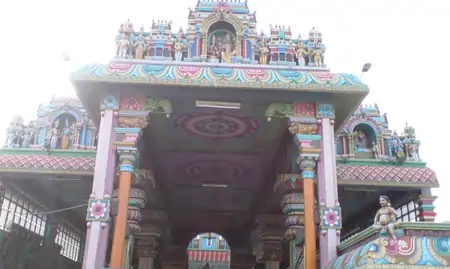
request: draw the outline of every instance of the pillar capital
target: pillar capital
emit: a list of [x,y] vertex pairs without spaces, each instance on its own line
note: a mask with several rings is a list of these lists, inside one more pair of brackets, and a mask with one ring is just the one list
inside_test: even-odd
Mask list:
[[300,157],[298,161],[299,161],[301,172],[302,170],[301,175],[302,179],[305,180],[309,179],[314,180],[315,178],[316,158],[308,157],[309,158]]
[[118,127],[115,127],[114,130],[116,136],[116,140],[112,143],[117,146],[128,147],[136,147],[137,143],[141,136],[143,127],[146,128],[144,127],[148,126],[143,123],[141,126],[134,128],[123,128],[124,125],[119,122],[118,123]]
[[134,173],[135,165],[138,159],[139,153],[137,149],[132,147],[117,147],[117,152],[119,156],[119,171],[122,172],[127,172]]
[[298,160],[298,161],[300,165],[300,169],[303,171],[314,171],[316,167],[316,158],[310,157],[311,158],[305,157],[300,157]]
[[101,111],[110,110],[115,110],[115,111],[119,109],[119,104],[118,99],[116,95],[108,94],[109,95],[105,95],[103,99],[101,100],[100,105],[100,109]]
[[323,103],[319,102],[321,103],[316,103],[316,117],[320,119],[323,118],[334,119],[335,117],[335,110],[333,104],[327,103]]

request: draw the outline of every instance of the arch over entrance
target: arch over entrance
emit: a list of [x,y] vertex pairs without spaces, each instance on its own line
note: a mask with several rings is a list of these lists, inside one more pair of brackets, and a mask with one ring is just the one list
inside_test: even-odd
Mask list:
[[199,234],[192,239],[187,247],[188,269],[230,269],[230,257],[231,251],[229,245],[224,237],[216,233],[209,232]]

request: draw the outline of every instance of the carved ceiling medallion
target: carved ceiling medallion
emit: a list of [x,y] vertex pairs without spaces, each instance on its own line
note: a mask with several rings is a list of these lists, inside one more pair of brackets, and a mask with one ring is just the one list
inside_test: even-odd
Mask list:
[[208,139],[223,139],[242,138],[254,132],[258,129],[259,125],[257,121],[250,118],[223,112],[207,112],[209,113],[191,114],[183,116],[177,121],[177,127],[186,133]]

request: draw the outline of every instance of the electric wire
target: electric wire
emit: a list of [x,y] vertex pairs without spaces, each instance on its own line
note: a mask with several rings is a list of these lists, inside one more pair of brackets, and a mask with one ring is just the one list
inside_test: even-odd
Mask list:
[[74,206],[51,211],[41,212],[32,213],[31,215],[47,215],[62,212],[83,207],[88,206],[88,204],[80,204],[82,205],[78,205]]

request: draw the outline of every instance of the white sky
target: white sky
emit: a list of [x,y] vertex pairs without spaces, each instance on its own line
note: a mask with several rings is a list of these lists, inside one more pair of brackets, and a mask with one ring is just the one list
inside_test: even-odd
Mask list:
[[[450,74],[448,70],[450,40],[448,27],[450,23],[450,0],[317,0],[309,1],[287,0],[249,0],[251,11],[256,10],[259,28],[267,33],[269,24],[290,25],[295,37],[299,31],[304,38],[313,26],[322,31],[327,49],[325,62],[335,72],[347,72],[359,75],[362,63],[372,62],[372,69],[364,77],[364,81],[372,88],[366,103],[377,102],[382,112],[387,112],[391,129],[402,130],[405,122],[415,127],[417,136],[422,142],[421,155],[437,173],[442,187],[434,192],[441,197],[437,200],[438,220],[450,220],[450,211],[444,209],[450,202],[450,196],[444,196],[450,189],[448,162],[450,150],[444,142],[450,129],[443,109],[449,105],[445,97]],[[153,19],[172,20],[176,31],[181,26],[186,29],[188,7],[194,7],[197,0],[170,0],[158,1],[126,0],[120,1],[114,0],[40,1],[25,0],[21,1],[8,1],[2,8],[0,20],[3,30],[0,46],[0,126],[7,127],[12,116],[22,114],[27,122],[35,118],[38,105],[49,101],[52,95],[69,96],[75,94],[67,78],[70,69],[82,63],[106,61],[115,53],[114,38],[121,22],[130,19],[138,30],[141,25],[149,26]],[[73,59],[71,64],[61,61],[62,51],[68,51]]]

